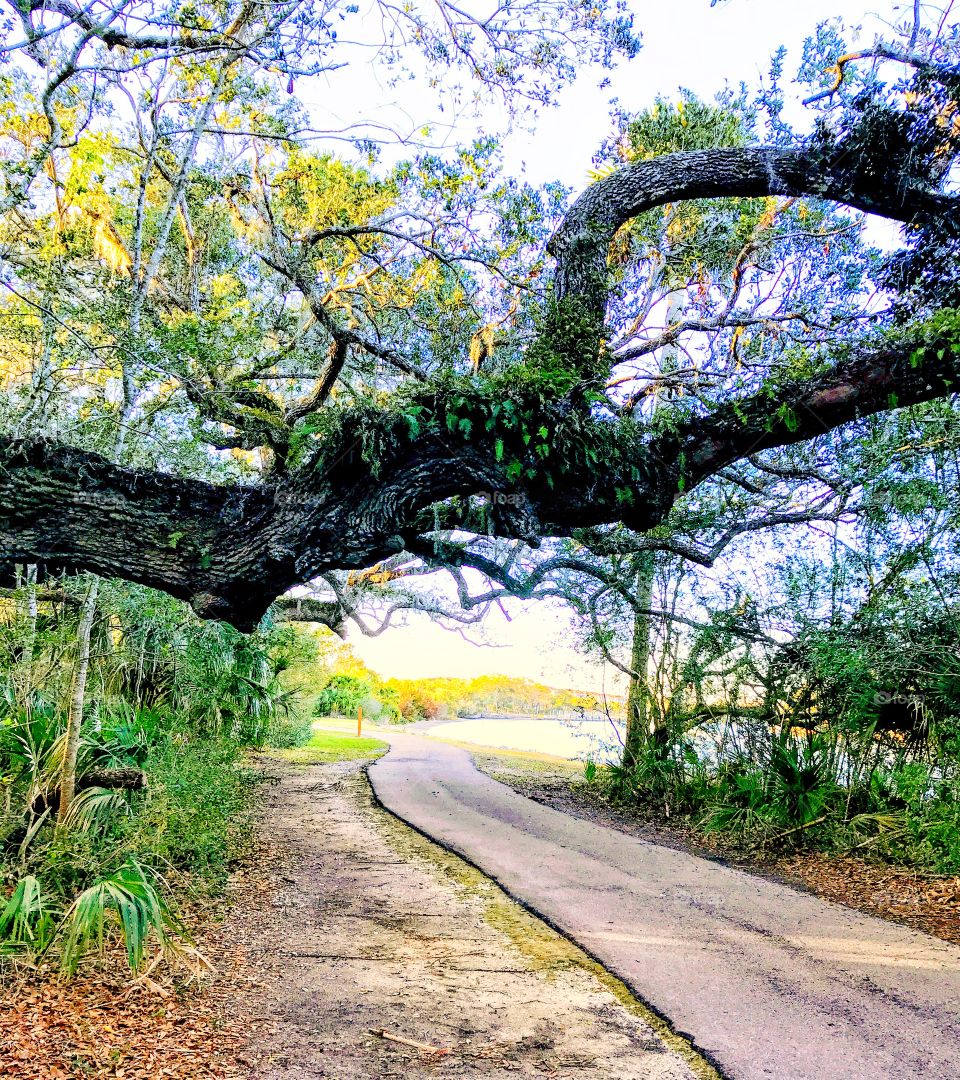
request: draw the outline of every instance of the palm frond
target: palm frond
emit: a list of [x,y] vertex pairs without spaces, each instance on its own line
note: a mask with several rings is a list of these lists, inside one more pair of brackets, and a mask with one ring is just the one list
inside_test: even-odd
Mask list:
[[884,812],[861,813],[854,816],[848,822],[849,827],[857,834],[883,836],[891,840],[906,835],[908,831],[908,822],[906,813],[894,811],[882,811]]
[[67,829],[85,832],[92,832],[104,829],[120,815],[129,815],[131,811],[130,804],[124,792],[97,787],[91,787],[78,793],[72,802],[63,823]]
[[93,948],[102,954],[107,938],[108,927],[119,930],[126,949],[127,960],[131,971],[137,972],[142,966],[151,940],[164,953],[169,951],[176,936],[184,933],[180,923],[171,912],[153,881],[154,875],[131,859],[112,875],[94,884],[77,896],[65,913],[59,932],[61,967],[68,976],[74,974],[82,958]]
[[44,947],[53,925],[53,919],[50,903],[38,878],[32,875],[27,875],[20,879],[6,905],[0,914],[0,952],[16,953]]

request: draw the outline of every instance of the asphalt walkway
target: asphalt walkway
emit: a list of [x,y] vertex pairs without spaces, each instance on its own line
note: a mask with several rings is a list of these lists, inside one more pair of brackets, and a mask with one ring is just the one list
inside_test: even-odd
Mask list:
[[479,867],[511,894],[589,952],[683,1034],[726,1075],[737,1080],[777,1077],[781,1080],[960,1080],[960,949],[939,939],[847,909],[776,883],[680,851],[662,847],[540,805],[477,771],[466,751],[413,733],[390,733],[391,750],[368,770],[377,799],[398,817]]

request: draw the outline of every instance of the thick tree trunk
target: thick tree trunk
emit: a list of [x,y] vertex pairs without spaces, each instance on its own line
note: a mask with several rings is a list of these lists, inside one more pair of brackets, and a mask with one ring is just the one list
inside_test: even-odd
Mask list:
[[[805,440],[866,415],[950,395],[960,383],[960,343],[955,329],[918,329],[892,344],[867,345],[821,373],[786,384],[776,377],[755,392],[694,416],[671,432],[657,433],[587,408],[583,387],[544,402],[537,393],[522,402],[528,431],[543,427],[550,437],[577,415],[577,433],[561,475],[549,472],[515,433],[490,429],[476,417],[466,435],[449,431],[450,401],[429,385],[406,406],[419,409],[416,434],[408,434],[395,409],[373,417],[367,407],[339,410],[337,424],[315,445],[315,456],[297,470],[259,486],[220,486],[161,473],[126,470],[96,454],[50,440],[0,439],[0,568],[27,562],[137,581],[188,601],[199,614],[251,630],[277,596],[327,570],[361,568],[411,548],[434,527],[430,507],[442,500],[485,492],[510,493],[493,507],[495,535],[535,541],[539,536],[568,536],[585,527],[621,522],[637,532],[661,524],[679,495],[746,454]],[[674,154],[631,164],[591,186],[574,204],[552,240],[558,309],[538,345],[564,358],[573,377],[597,377],[607,297],[607,253],[615,232],[638,212],[686,199],[783,195],[820,197],[908,223],[937,216],[947,223],[960,219],[960,201],[910,176],[903,163],[873,162],[865,169],[840,146],[832,159],[806,149],[730,148]],[[449,506],[444,528],[460,528],[457,511]],[[371,445],[383,447],[374,462],[364,452]],[[579,448],[600,448],[601,456],[576,453]]]
[[69,810],[76,791],[76,772],[80,735],[85,701],[87,677],[89,668],[91,632],[97,609],[96,603],[99,584],[99,579],[91,575],[87,593],[81,611],[78,629],[78,657],[68,714],[61,777],[58,816],[58,823],[62,824]]

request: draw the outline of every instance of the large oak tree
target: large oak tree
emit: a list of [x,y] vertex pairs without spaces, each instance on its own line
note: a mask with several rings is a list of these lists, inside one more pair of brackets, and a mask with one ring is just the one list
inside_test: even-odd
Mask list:
[[[219,4],[170,12],[147,3],[116,6],[15,3],[4,85],[3,249],[8,326],[3,346],[7,400],[0,437],[0,562],[89,571],[149,585],[189,601],[198,613],[251,629],[280,594],[331,571],[369,568],[404,551],[447,565],[479,565],[450,535],[480,530],[535,545],[547,537],[635,535],[660,527],[680,499],[733,464],[876,414],[951,395],[960,372],[960,204],[951,173],[960,145],[956,30],[911,28],[906,40],[832,58],[816,126],[799,136],[776,124],[722,124],[737,111],[719,109],[711,119],[716,142],[668,153],[622,144],[614,162],[570,205],[556,188],[538,192],[498,174],[494,144],[482,140],[448,158],[422,149],[406,162],[379,167],[369,130],[354,133],[368,166],[312,150],[309,114],[284,92],[337,65],[336,6]],[[534,1],[504,5],[485,23],[454,6],[382,12],[389,60],[402,65],[410,37],[453,87],[541,102],[576,69],[637,48],[622,12]],[[817,259],[859,211],[903,224],[904,249],[853,282],[821,282],[818,312],[764,305],[766,234],[793,247],[799,272],[814,274]],[[685,240],[678,206],[709,207],[714,200],[739,208],[718,241],[726,256],[690,259],[702,309],[669,317],[636,303],[640,277],[666,258],[636,226],[654,211],[675,219],[674,248]],[[719,350],[690,348],[679,371],[671,346],[697,332],[731,344]],[[788,208],[811,225],[781,227]],[[668,384],[671,407],[649,407]],[[805,327],[784,350],[783,333]]]

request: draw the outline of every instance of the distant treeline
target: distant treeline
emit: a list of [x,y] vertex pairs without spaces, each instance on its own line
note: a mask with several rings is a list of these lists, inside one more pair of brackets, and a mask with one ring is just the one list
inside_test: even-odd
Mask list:
[[625,707],[621,698],[605,698],[595,693],[555,688],[526,679],[499,675],[484,675],[469,679],[445,678],[383,680],[350,654],[338,657],[317,697],[314,711],[318,715],[342,714],[352,716],[362,707],[368,716],[395,722],[475,716],[506,716],[510,715],[576,717],[608,713],[621,718]]

